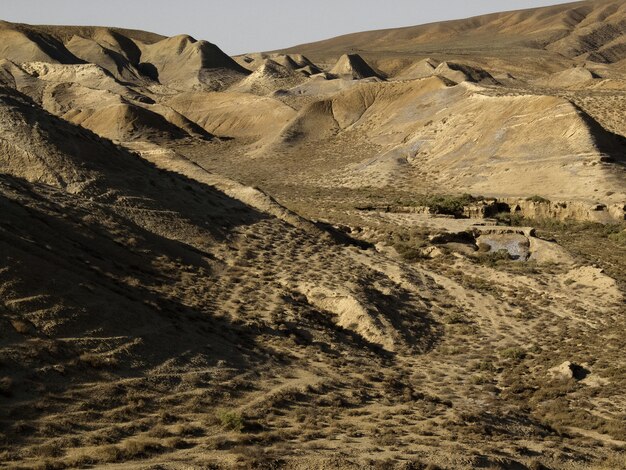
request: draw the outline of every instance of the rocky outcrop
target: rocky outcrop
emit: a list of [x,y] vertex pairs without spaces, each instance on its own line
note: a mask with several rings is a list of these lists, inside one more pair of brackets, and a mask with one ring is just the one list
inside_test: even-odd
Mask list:
[[620,203],[607,204],[601,203],[592,203],[580,201],[555,201],[509,198],[501,200],[509,205],[511,213],[518,214],[524,217],[534,219],[546,219],[569,220],[587,221],[603,223],[622,221],[626,220],[626,203]]

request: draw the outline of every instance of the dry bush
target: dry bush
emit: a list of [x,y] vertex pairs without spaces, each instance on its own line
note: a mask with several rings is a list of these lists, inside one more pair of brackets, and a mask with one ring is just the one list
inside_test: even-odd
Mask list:
[[176,422],[180,420],[180,418],[167,411],[163,410],[158,414],[158,419],[159,423],[164,424],[171,424]]
[[171,437],[174,435],[173,434],[169,429],[164,426],[160,425],[156,425],[146,434],[150,437],[157,438],[164,438]]
[[192,447],[189,442],[179,437],[172,437],[164,440],[164,444],[166,448],[173,449],[182,449],[190,447]]
[[95,369],[100,369],[108,367],[115,367],[118,363],[117,359],[100,355],[93,353],[83,353],[79,358],[80,362],[89,366]]
[[24,335],[29,334],[31,330],[31,325],[27,322],[21,320],[13,319],[9,321],[11,322],[11,324],[17,333]]
[[176,426],[172,430],[172,434],[176,436],[191,437],[195,437],[200,436],[204,434],[204,429],[200,427],[189,424],[181,424]]
[[8,377],[3,377],[1,378],[0,379],[0,395],[7,397],[11,396],[14,384],[14,382],[12,378]]
[[511,347],[500,351],[500,357],[503,359],[512,361],[517,362],[521,361],[526,358],[526,351],[518,347]]
[[107,446],[100,447],[94,450],[92,454],[94,459],[95,459],[102,463],[110,463],[117,462],[123,459],[123,452],[117,446],[111,445],[105,445]]
[[66,462],[60,461],[45,460],[42,462],[38,462],[33,465],[33,470],[62,470],[68,467]]
[[244,422],[243,418],[240,413],[232,411],[221,409],[216,412],[216,416],[220,423],[223,428],[229,430],[240,432],[244,429]]
[[68,434],[79,428],[80,424],[71,415],[56,419],[44,422],[39,427],[38,434],[45,437],[57,437],[64,434]]
[[124,454],[124,458],[129,459],[145,457],[157,453],[161,452],[165,449],[158,440],[143,437],[139,437],[124,442],[121,446]]
[[53,442],[49,442],[39,446],[33,449],[32,452],[33,456],[54,458],[60,457],[64,454],[64,450],[57,443]]

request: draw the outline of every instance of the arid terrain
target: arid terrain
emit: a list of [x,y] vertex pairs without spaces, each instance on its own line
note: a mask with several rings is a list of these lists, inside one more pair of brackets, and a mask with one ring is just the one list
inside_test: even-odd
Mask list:
[[392,30],[358,33],[283,50],[229,57],[208,41],[117,28],[41,26],[0,22],[0,468],[49,470],[77,468],[177,470],[188,469],[626,469],[626,2],[596,0]]

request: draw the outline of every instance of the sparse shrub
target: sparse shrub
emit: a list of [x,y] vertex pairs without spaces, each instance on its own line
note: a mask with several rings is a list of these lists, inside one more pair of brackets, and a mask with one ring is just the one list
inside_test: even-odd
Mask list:
[[388,244],[394,247],[398,254],[408,261],[414,261],[427,258],[423,253],[422,249],[428,246],[428,231],[420,229],[413,229],[406,231],[397,231],[387,234]]
[[158,417],[159,422],[163,424],[169,424],[177,422],[179,418],[172,414],[166,411],[162,410],[159,414]]
[[172,434],[166,427],[161,425],[158,425],[154,427],[146,434],[150,437],[159,438],[164,438],[172,436]]
[[386,431],[377,436],[377,441],[381,446],[386,447],[395,447],[398,443],[398,437],[391,431]]
[[64,453],[63,449],[60,446],[53,442],[49,442],[40,446],[35,449],[34,454],[40,457],[50,457],[54,458],[61,457]]
[[11,323],[16,332],[23,335],[28,334],[31,330],[31,326],[26,322],[21,320],[13,319]]
[[412,246],[407,243],[398,243],[393,245],[400,256],[407,261],[415,261],[420,259],[424,259],[428,258],[419,247]]
[[498,212],[494,217],[499,225],[515,226],[519,226],[526,225],[526,221],[523,216],[519,214],[510,212]]
[[31,424],[23,420],[19,420],[14,423],[11,430],[17,435],[24,435],[33,433],[36,429]]
[[125,458],[132,458],[145,457],[151,454],[157,453],[163,451],[163,446],[157,441],[153,439],[143,438],[138,438],[129,440],[123,443],[122,446]]
[[204,430],[200,427],[187,424],[182,424],[176,426],[173,430],[173,434],[177,436],[191,437],[198,436],[204,434]]
[[483,385],[489,383],[490,383],[490,378],[483,374],[478,374],[480,375],[475,375],[471,376],[470,381],[472,384],[477,385]]
[[99,461],[105,463],[109,463],[116,462],[122,460],[123,456],[121,449],[114,445],[108,445],[95,449],[93,453],[94,457]]
[[61,470],[67,468],[67,465],[61,461],[57,461],[45,460],[41,462],[34,465],[33,470]]
[[625,245],[626,247],[626,230],[621,230],[621,231],[614,233],[610,233],[608,236],[609,239],[621,245]]
[[474,257],[474,259],[488,266],[493,267],[501,263],[509,261],[512,259],[510,254],[506,249],[502,249],[495,252],[482,253]]
[[501,358],[518,362],[526,358],[526,351],[520,348],[516,347],[512,347],[502,350],[500,353]]
[[239,413],[233,411],[223,410],[218,410],[216,414],[221,426],[225,429],[233,431],[241,432],[244,427],[244,421],[242,417]]
[[527,198],[526,197],[526,201],[537,203],[550,203],[550,200],[538,195],[534,195]]
[[466,318],[462,313],[458,312],[452,312],[448,314],[447,314],[444,319],[447,324],[462,324],[466,322]]
[[469,194],[463,194],[461,195],[436,195],[426,196],[421,199],[421,205],[424,205],[430,208],[431,212],[437,214],[452,215],[456,217],[463,217],[464,207],[475,202],[480,199]]
[[483,360],[485,361],[482,361],[478,364],[476,369],[480,371],[492,372],[496,372],[496,368],[493,363],[494,362],[487,360]]
[[92,353],[83,353],[79,358],[80,362],[89,366],[93,368],[98,369],[115,366],[117,365],[117,360],[112,357],[108,357]]
[[185,448],[190,447],[190,446],[189,442],[179,437],[173,437],[165,440],[164,443],[165,447],[166,447],[170,449],[181,449]]
[[1,378],[0,379],[0,395],[4,396],[6,397],[11,396],[14,384],[13,380],[9,377],[3,377]]

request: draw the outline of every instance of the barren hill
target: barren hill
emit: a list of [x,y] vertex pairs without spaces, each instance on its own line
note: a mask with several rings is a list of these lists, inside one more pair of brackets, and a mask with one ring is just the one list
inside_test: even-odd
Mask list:
[[626,11],[622,2],[601,0],[383,31],[360,33],[272,53],[256,52],[231,59],[212,43],[183,35],[173,37],[116,28],[0,24],[0,469],[118,468],[123,469],[425,469],[542,469],[569,470],[626,468],[626,363],[624,358],[626,318],[626,81],[623,44]]

